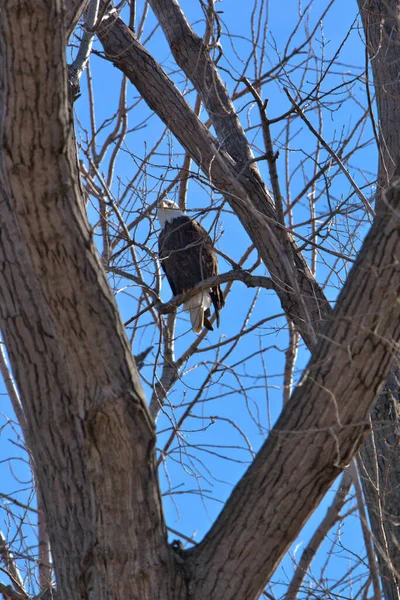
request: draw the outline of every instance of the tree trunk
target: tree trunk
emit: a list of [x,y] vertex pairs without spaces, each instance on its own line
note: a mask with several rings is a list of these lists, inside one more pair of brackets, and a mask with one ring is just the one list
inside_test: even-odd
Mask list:
[[[120,318],[94,245],[84,211],[67,98],[63,19],[59,2],[8,0],[3,5],[1,24],[2,56],[0,141],[0,319],[27,421],[28,439],[43,496],[60,600],[145,599],[189,600],[256,598],[307,518],[357,450],[365,433],[367,413],[390,369],[394,348],[400,339],[400,281],[398,221],[400,206],[400,181],[398,177],[365,242],[301,381],[271,434],[203,542],[190,552],[175,553],[167,544],[154,458],[154,429]],[[223,177],[218,183],[231,194],[238,189],[230,158],[210,153],[211,136],[194,121],[188,123],[206,149],[213,175]],[[255,236],[265,241],[269,219],[260,218]],[[314,325],[299,310],[304,330]],[[154,61],[147,56],[148,73],[156,70]],[[257,211],[248,207],[255,224]]]
[[29,6],[23,1],[3,2],[1,23],[2,53],[2,105],[0,175],[0,303],[1,325],[28,424],[28,443],[35,461],[35,468],[43,496],[60,598],[92,598],[97,600],[115,598],[170,598],[173,583],[168,576],[172,552],[168,549],[154,458],[155,431],[117,308],[97,253],[84,211],[72,127],[67,106],[65,39],[60,1],[37,0]]
[[[355,265],[351,271],[334,310],[300,382],[264,445],[245,475],[236,487],[220,516],[202,543],[192,551],[197,569],[203,574],[196,590],[196,598],[220,597],[229,598],[256,598],[310,514],[340,471],[348,464],[362,442],[362,433],[367,433],[368,399],[377,394],[390,368],[385,358],[393,337],[380,334],[389,324],[392,311],[399,314],[400,275],[398,221],[395,207],[400,205],[400,171],[388,200],[395,203],[386,207],[386,226],[380,215],[368,235]],[[400,334],[400,321],[390,325],[395,337]],[[234,577],[244,568],[251,573],[251,577]],[[232,579],[225,578],[225,590],[219,581],[226,572]],[[385,307],[379,302],[381,296],[386,296]],[[382,261],[391,265],[387,273]]]
[[[371,525],[375,540],[383,590],[386,600],[400,600],[400,579],[395,575],[400,573],[400,536],[399,532],[400,512],[400,451],[398,433],[400,413],[399,383],[398,370],[394,369],[384,390],[371,413],[373,430],[361,452],[360,471]],[[400,124],[399,108],[400,88],[399,53],[400,38],[399,27],[400,1],[396,0],[358,0],[365,32],[367,60],[369,55],[373,74],[373,82],[369,82],[371,97],[373,85],[376,95],[378,119],[375,126],[379,155],[377,210],[384,209],[381,191],[386,186],[393,172],[399,156]]]

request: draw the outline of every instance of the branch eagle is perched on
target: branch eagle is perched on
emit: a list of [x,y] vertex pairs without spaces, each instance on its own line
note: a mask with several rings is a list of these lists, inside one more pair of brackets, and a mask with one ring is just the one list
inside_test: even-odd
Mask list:
[[[193,289],[200,282],[210,277],[218,275],[218,263],[215,250],[211,239],[205,229],[195,220],[184,214],[176,203],[167,199],[160,202],[157,211],[157,217],[161,226],[161,231],[159,235],[159,256],[162,267],[166,275],[174,296]],[[184,309],[189,311],[193,331],[197,334],[201,332],[204,326],[209,330],[214,330],[209,320],[211,303],[214,306],[217,324],[219,327],[219,312],[225,303],[220,285],[216,285],[208,290],[202,290],[184,303]]]

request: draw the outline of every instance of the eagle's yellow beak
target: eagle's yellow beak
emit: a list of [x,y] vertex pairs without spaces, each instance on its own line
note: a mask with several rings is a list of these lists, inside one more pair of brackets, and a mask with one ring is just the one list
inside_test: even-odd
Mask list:
[[159,204],[159,207],[162,209],[166,209],[167,207],[166,203],[163,199]]

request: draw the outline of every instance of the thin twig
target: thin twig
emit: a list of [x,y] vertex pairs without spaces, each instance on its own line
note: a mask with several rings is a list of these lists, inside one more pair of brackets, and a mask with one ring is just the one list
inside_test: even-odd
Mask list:
[[379,577],[379,573],[375,553],[374,551],[366,513],[357,464],[355,459],[353,459],[350,464],[349,469],[355,488],[357,501],[364,541],[367,553],[370,576],[371,576],[374,593],[374,600],[380,600],[382,597],[380,590]]
[[[178,307],[194,296],[200,291],[222,284],[235,281],[240,281],[250,288],[261,288],[275,290],[275,285],[271,279],[264,276],[252,275],[246,270],[234,270],[209,278],[201,282],[189,291],[171,298],[171,300],[165,303],[155,301],[148,307],[125,323],[125,327],[135,320],[150,308],[156,308],[159,314],[168,314],[175,311]],[[119,269],[109,266],[108,270],[131,280],[145,288],[147,292],[155,296],[155,292],[148,286],[142,282],[136,277]]]
[[22,578],[18,568],[13,554],[10,549],[7,541],[2,531],[0,529],[0,557],[7,570],[7,574],[10,578],[19,592],[22,594],[26,593],[24,587]]
[[328,144],[314,127],[305,115],[303,111],[290,94],[287,88],[283,87],[284,90],[288,98],[294,107],[295,110],[298,115],[306,124],[310,130],[317,138],[325,149],[334,159],[352,186],[358,196],[364,205],[368,213],[373,217],[375,217],[375,212],[370,205],[368,201],[346,168],[337,154],[329,144]]
[[[70,77],[74,85],[79,85],[79,81],[83,73],[90,55],[93,43],[94,36],[94,32],[98,25],[97,21],[99,6],[99,0],[91,0],[88,8],[86,20],[84,26],[84,31],[78,53],[74,61],[69,68]],[[101,22],[102,14],[100,20]]]
[[331,529],[340,518],[340,512],[346,500],[352,484],[352,477],[349,471],[345,471],[342,478],[340,485],[328,510],[325,516],[314,533],[309,543],[303,552],[293,577],[290,583],[285,599],[288,600],[295,600],[298,594],[303,581],[312,562],[316,554],[318,549]]

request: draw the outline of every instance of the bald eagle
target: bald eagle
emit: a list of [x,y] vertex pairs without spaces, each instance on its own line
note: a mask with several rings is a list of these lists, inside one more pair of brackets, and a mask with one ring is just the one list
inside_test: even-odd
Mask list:
[[[201,281],[218,274],[218,263],[215,250],[210,236],[198,222],[184,214],[176,203],[167,199],[160,202],[157,211],[157,216],[161,226],[161,231],[159,235],[159,256],[161,264],[170,285],[173,295],[177,295],[194,288]],[[211,303],[213,304],[216,317],[217,326],[219,326],[219,312],[225,304],[221,287],[217,285],[207,290],[203,290],[184,303],[184,309],[189,311],[193,331],[197,334],[201,332],[204,326],[209,330],[213,330],[209,320]]]

